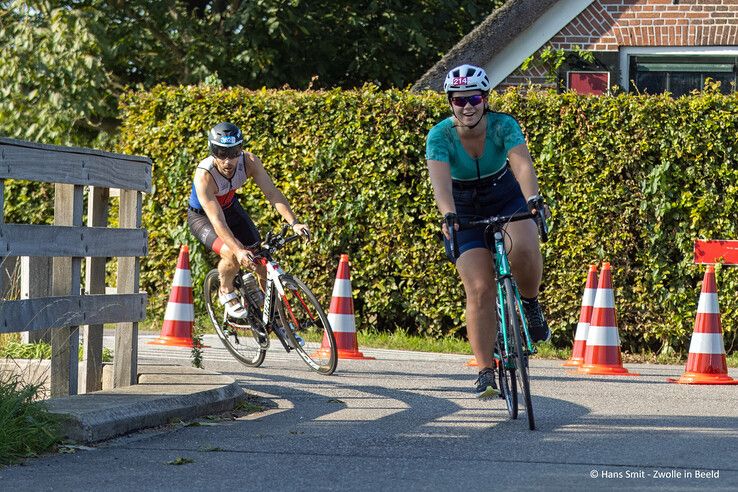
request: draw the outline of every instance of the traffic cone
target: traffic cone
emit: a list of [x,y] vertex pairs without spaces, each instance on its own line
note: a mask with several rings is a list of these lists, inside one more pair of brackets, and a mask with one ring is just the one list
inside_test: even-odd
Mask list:
[[668,378],[668,381],[683,384],[702,384],[711,385],[718,384],[723,385],[738,384],[738,380],[733,379],[728,376],[726,357],[722,335],[721,322],[716,285],[714,267],[709,265],[705,274],[702,286],[685,372],[679,379]]
[[584,359],[582,364],[576,372],[593,375],[623,375],[638,376],[623,367],[620,349],[620,342],[617,325],[611,277],[610,264],[605,261],[602,268],[595,297],[592,316],[587,336]]
[[593,310],[594,302],[598,280],[596,268],[596,265],[591,264],[588,273],[581,307],[580,316],[575,335],[572,353],[570,359],[563,363],[563,367],[577,367],[582,365],[584,358],[588,333]]
[[194,322],[194,312],[191,275],[189,264],[189,251],[187,245],[182,245],[180,251],[171,291],[160,336],[147,344],[186,347],[193,347],[192,333]]
[[[341,254],[329,310],[328,319],[335,337],[338,359],[374,359],[374,357],[368,357],[358,350],[358,344],[356,334],[353,300],[350,281],[349,260],[347,254]],[[324,335],[321,347],[316,355],[330,347],[327,339]]]

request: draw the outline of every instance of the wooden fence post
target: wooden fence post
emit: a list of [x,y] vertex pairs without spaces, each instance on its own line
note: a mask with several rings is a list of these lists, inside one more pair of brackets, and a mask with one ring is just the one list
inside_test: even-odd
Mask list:
[[[102,390],[102,367],[103,335],[104,325],[88,325],[82,327],[83,339],[83,357],[84,363],[83,367],[84,375],[81,379],[82,383],[81,393]],[[106,227],[108,220],[108,210],[109,188],[90,187],[88,195],[88,215],[87,226],[92,227]],[[86,277],[85,282],[87,294],[105,294],[106,281],[105,280],[106,274],[105,267],[107,258],[97,257],[88,257],[86,261]]]
[[[117,325],[115,340],[114,367],[113,386],[116,387],[137,384],[137,356],[138,322],[122,322]],[[128,190],[120,189],[119,216],[119,228],[141,228],[142,201],[142,194],[135,190]],[[139,285],[139,257],[118,257],[117,294],[138,293]]]
[[[51,296],[52,257],[29,257],[25,256],[21,258],[21,286],[20,299],[30,299]],[[21,336],[23,343],[31,343],[42,342],[51,343],[51,330],[35,330],[22,332]]]
[[[72,395],[77,394],[78,376],[79,326],[71,326],[52,329],[51,390],[51,397]],[[55,184],[54,213],[54,225],[74,226],[78,227],[82,226],[83,206],[83,187],[79,185]],[[71,295],[79,296],[81,284],[81,257],[53,257],[52,295],[61,296]],[[64,320],[59,320],[62,325]]]
[[[4,224],[4,179],[0,179],[0,225]],[[0,275],[0,292],[4,292],[5,288],[5,282]],[[4,256],[0,256],[0,262],[4,260]],[[4,162],[4,153],[1,157]],[[0,254],[8,252],[1,252],[0,250]]]

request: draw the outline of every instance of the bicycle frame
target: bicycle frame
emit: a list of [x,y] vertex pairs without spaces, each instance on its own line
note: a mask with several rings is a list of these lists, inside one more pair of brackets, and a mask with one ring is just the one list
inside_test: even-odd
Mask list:
[[[508,330],[507,312],[504,308],[505,304],[505,295],[504,278],[510,278],[518,309],[521,314],[520,318],[529,354],[534,354],[536,350],[532,343],[529,333],[526,318],[522,313],[524,313],[521,298],[516,284],[512,275],[511,269],[504,242],[502,231],[498,230],[493,230],[494,244],[494,251],[493,258],[496,274],[497,296],[497,312],[504,345],[504,354],[510,354],[510,340]],[[505,363],[508,368],[515,364],[508,359]],[[494,227],[490,225],[487,227]]]

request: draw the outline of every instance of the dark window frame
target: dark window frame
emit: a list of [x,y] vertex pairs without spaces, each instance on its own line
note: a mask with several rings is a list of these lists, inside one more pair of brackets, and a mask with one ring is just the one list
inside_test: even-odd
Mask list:
[[[648,54],[646,55],[629,55],[629,65],[630,91],[639,91],[644,93],[655,94],[668,92],[677,97],[695,90],[703,90],[706,78],[721,81],[721,92],[728,94],[736,91],[738,56],[702,55],[668,55]],[[687,81],[687,87],[680,87],[679,84],[690,78],[694,78],[695,74],[700,74],[699,88]]]

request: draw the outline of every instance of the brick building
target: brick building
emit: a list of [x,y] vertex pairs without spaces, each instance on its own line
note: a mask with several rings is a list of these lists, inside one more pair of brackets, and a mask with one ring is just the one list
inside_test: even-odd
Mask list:
[[[446,71],[464,62],[483,66],[489,73],[493,86],[499,89],[506,86],[533,83],[551,84],[551,78],[544,67],[534,64],[524,71],[519,68],[525,59],[547,47],[568,51],[566,60],[557,73],[562,88],[569,88],[588,93],[604,93],[615,84],[627,91],[636,90],[649,93],[670,92],[677,96],[702,88],[707,77],[720,82],[722,92],[735,92],[738,60],[738,0],[509,0],[455,46],[414,85],[415,90],[429,89],[440,90]],[[572,53],[575,45],[593,54],[593,61],[588,62]]]

